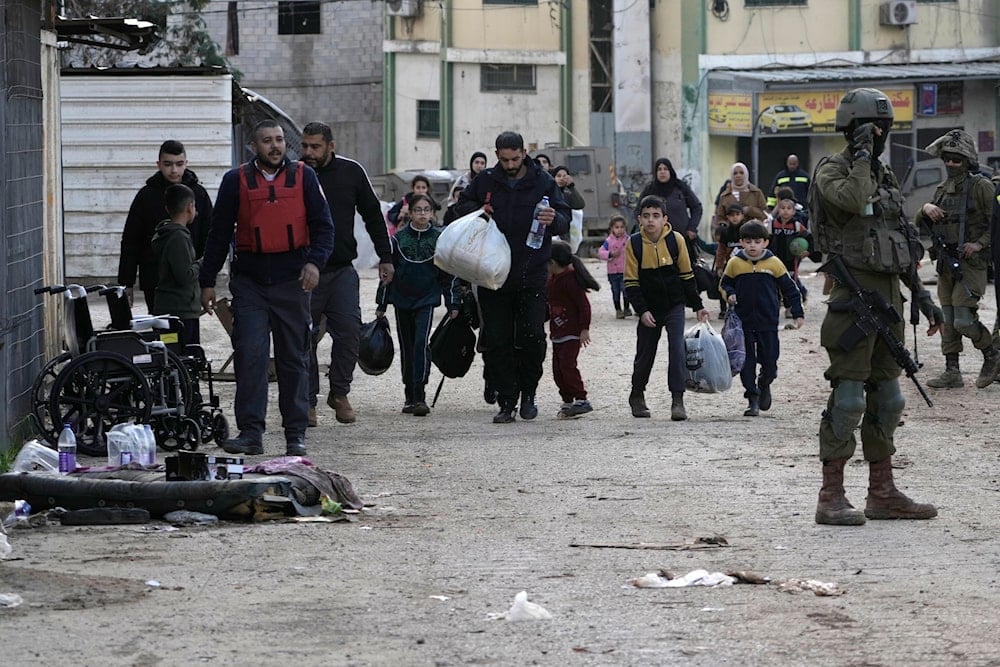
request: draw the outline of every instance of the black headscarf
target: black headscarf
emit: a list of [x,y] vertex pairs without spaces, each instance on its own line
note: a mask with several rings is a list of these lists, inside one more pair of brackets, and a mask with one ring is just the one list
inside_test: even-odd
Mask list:
[[[662,157],[655,160],[653,172],[653,178],[648,187],[648,194],[656,195],[661,197],[665,197],[678,187],[679,181],[677,174],[670,160],[666,158]],[[656,177],[656,173],[660,165],[665,165],[671,176],[667,183],[660,182]]]

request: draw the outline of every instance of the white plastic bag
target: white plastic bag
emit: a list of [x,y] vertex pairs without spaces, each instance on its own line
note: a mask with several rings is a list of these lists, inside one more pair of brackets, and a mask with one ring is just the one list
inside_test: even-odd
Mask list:
[[722,336],[725,343],[729,359],[731,371],[734,376],[740,373],[745,363],[746,351],[744,333],[742,322],[734,307],[730,306],[727,311],[722,331]]
[[569,243],[572,252],[575,254],[579,247],[583,239],[583,227],[584,215],[582,209],[573,209],[569,232],[564,236],[559,236],[560,239]]
[[728,354],[725,342],[709,323],[700,323],[687,330],[685,337],[686,389],[701,393],[716,393],[728,390],[732,384],[732,376]]
[[480,286],[493,290],[499,289],[507,279],[511,265],[511,251],[506,239],[492,219],[482,217],[484,210],[480,209],[454,221],[443,230],[437,242],[434,263],[443,271]]

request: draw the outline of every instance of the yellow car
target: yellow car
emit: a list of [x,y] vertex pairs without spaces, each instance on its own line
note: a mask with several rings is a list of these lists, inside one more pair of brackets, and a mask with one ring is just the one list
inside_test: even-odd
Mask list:
[[764,130],[773,133],[789,130],[807,130],[813,128],[810,114],[794,104],[771,105],[761,112],[758,125]]

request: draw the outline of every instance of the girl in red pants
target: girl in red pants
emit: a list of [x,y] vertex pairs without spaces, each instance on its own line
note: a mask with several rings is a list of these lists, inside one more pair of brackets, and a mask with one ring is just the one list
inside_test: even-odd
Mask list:
[[558,417],[562,419],[577,417],[592,411],[577,363],[580,348],[590,344],[591,307],[587,295],[588,290],[600,290],[599,285],[567,243],[560,241],[553,241],[548,267],[549,275],[547,287],[550,335],[553,345],[553,376],[563,402]]

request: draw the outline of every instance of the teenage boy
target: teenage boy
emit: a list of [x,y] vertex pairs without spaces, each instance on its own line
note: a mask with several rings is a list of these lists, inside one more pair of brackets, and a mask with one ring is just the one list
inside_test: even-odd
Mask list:
[[150,309],[153,314],[173,315],[179,318],[183,325],[183,345],[200,344],[199,316],[202,310],[200,299],[201,294],[198,280],[200,263],[196,258],[190,227],[197,216],[194,192],[186,186],[177,184],[168,187],[164,193],[165,209],[169,218],[164,220],[157,226],[151,245],[158,260],[159,272],[155,297],[155,309]]
[[[749,404],[743,416],[758,416],[760,411],[769,411],[772,401],[770,387],[777,374],[777,362],[780,354],[778,327],[782,301],[779,290],[790,307],[795,327],[800,328],[804,321],[801,297],[795,283],[783,262],[769,250],[769,229],[759,221],[749,221],[740,228],[741,249],[736,251],[727,263],[720,285],[720,291],[742,321],[746,354],[745,362],[740,375]],[[759,377],[757,371],[758,363],[760,367]]]
[[699,321],[703,322],[710,318],[700,299],[685,238],[671,228],[665,212],[665,202],[655,195],[649,195],[639,202],[639,232],[633,234],[626,248],[625,267],[625,287],[629,302],[640,317],[637,327],[637,348],[633,367],[632,382],[629,404],[634,417],[650,417],[644,394],[650,376],[662,329],[666,327],[668,339],[668,387],[672,396],[671,419],[677,421],[688,419],[683,400],[685,388],[684,305],[690,306],[696,313]]
[[184,146],[178,140],[167,140],[160,146],[157,163],[157,171],[137,193],[130,207],[121,238],[121,248],[117,278],[118,285],[125,286],[130,305],[133,300],[133,288],[138,273],[139,288],[143,291],[148,313],[154,311],[155,291],[159,274],[156,256],[151,247],[151,241],[157,226],[166,217],[164,192],[170,185],[183,184],[194,192],[197,216],[190,229],[196,256],[202,255],[212,216],[213,207],[211,199],[195,173],[187,167],[188,163]]

